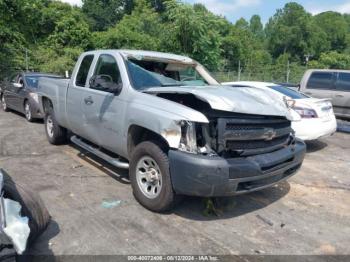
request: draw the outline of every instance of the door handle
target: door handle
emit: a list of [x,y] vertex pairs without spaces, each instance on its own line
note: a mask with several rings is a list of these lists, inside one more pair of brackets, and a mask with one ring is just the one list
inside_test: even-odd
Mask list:
[[340,97],[341,98],[345,96],[341,95],[336,95],[336,97]]
[[84,98],[84,101],[86,105],[90,105],[94,103],[94,102],[91,96]]

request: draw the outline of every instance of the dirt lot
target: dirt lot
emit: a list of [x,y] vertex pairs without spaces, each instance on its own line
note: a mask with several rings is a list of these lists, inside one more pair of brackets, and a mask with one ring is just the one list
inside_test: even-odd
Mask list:
[[38,241],[30,251],[35,254],[193,254],[350,254],[350,134],[337,132],[334,136],[317,142],[309,143],[307,156],[300,172],[288,181],[269,189],[243,196],[220,199],[218,205],[220,216],[204,216],[204,199],[187,197],[173,212],[166,214],[155,214],[141,207],[133,198],[126,172],[113,169],[100,160],[86,155],[76,147],[69,145],[56,147],[49,144],[46,140],[42,123],[27,123],[23,117],[12,112],[8,113],[0,112],[0,164],[15,180],[24,183],[38,191],[44,200],[52,216],[52,221],[47,231]]

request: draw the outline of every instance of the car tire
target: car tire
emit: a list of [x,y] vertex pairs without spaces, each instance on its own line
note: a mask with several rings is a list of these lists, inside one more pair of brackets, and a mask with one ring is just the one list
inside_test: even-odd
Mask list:
[[39,195],[35,192],[25,187],[18,183],[15,183],[9,175],[2,171],[3,175],[4,183],[3,192],[4,190],[4,197],[13,200],[17,202],[21,205],[21,216],[28,217],[29,222],[30,234],[27,243],[28,248],[40,234],[42,234],[47,227],[51,219],[48,211]]
[[1,96],[1,106],[4,112],[8,112],[9,110],[9,109],[6,102],[4,94]]
[[32,109],[30,103],[27,101],[25,101],[24,106],[24,111],[26,119],[29,122],[33,122],[34,120],[33,116],[32,118],[33,113],[32,115]]
[[59,125],[55,118],[54,110],[51,108],[46,112],[44,120],[45,128],[46,135],[49,142],[54,145],[58,145],[63,144],[66,142],[67,138],[67,130]]
[[172,209],[176,201],[177,197],[173,190],[170,173],[169,164],[169,160],[167,155],[156,142],[148,142],[143,142],[136,146],[132,154],[130,163],[129,174],[134,196],[141,205],[152,211],[158,212],[162,212]]

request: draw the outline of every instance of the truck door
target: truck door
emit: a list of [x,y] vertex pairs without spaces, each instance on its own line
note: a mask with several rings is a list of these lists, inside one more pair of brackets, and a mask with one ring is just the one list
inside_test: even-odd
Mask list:
[[336,91],[333,98],[333,102],[336,112],[340,115],[341,115],[349,117],[350,115],[350,73],[343,72],[339,72],[338,75],[336,83]]
[[[89,132],[87,132],[87,126],[83,116],[83,112],[85,104],[84,98],[88,87],[88,77],[91,66],[94,59],[94,55],[88,54],[78,60],[78,64],[81,63],[76,73],[76,77],[71,79],[70,84],[67,95],[66,101],[67,119],[69,124],[69,128],[76,134],[86,139],[90,140]],[[75,76],[74,72],[72,76]]]
[[[89,137],[91,137],[91,141],[104,148],[116,153],[120,153],[122,133],[123,120],[124,111],[126,107],[126,102],[121,99],[119,95],[114,94],[112,91],[104,90],[100,88],[94,87],[91,85],[86,91],[84,97],[84,107],[83,116]],[[103,77],[108,79],[115,84],[122,85],[122,82],[118,64],[116,58],[109,54],[101,54],[98,59],[94,70],[93,77]]]

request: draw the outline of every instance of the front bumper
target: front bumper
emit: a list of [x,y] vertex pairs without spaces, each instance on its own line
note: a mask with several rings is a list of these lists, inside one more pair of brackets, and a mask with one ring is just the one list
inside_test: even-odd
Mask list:
[[193,154],[172,150],[169,151],[170,169],[173,187],[176,193],[186,195],[190,195],[207,197],[222,196],[228,196],[246,193],[259,190],[270,186],[295,174],[302,164],[306,150],[305,143],[297,139],[295,144],[273,152],[259,155],[239,158],[226,159],[219,157],[213,157]]

